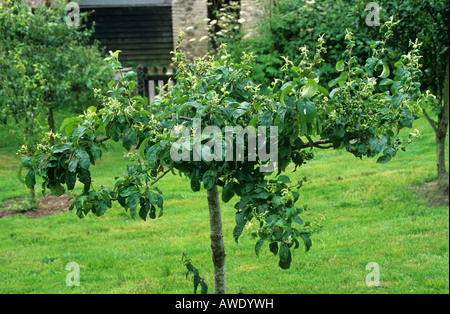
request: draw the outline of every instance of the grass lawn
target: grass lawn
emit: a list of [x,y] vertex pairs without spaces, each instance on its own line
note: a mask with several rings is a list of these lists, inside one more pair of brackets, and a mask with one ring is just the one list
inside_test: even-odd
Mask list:
[[[254,252],[255,239],[245,229],[238,245],[234,243],[233,235],[236,198],[226,204],[222,204],[227,262],[227,291],[233,294],[241,290],[245,293],[449,293],[449,206],[431,207],[411,189],[435,178],[435,149],[433,132],[425,120],[421,118],[415,126],[422,132],[422,137],[386,165],[377,165],[374,160],[359,160],[344,151],[318,151],[315,159],[294,173],[288,173],[292,179],[306,176],[312,181],[302,189],[298,205],[308,204],[311,209],[302,218],[316,222],[318,231],[312,236],[313,246],[307,254],[302,248],[294,252],[292,266],[288,271],[278,268],[278,259],[271,254],[266,243],[257,258]],[[33,220],[21,215],[0,219],[0,293],[193,293],[192,279],[187,280],[181,258],[184,251],[213,291],[214,282],[210,248],[208,211],[205,191],[193,193],[187,180],[177,176],[167,176],[157,184],[165,196],[164,216],[155,220],[134,220],[121,208],[115,207],[100,218],[90,215],[81,220],[72,211]],[[15,155],[15,148],[7,144],[7,135],[0,130],[0,201],[27,194],[16,178],[19,158]],[[120,147],[114,146],[93,171],[95,186],[112,186],[114,177],[124,173],[127,162]],[[80,287],[66,286],[66,277],[71,271],[64,268],[70,261],[80,265]],[[371,270],[366,270],[366,264],[376,262],[380,269],[380,287],[368,287],[365,281]]]

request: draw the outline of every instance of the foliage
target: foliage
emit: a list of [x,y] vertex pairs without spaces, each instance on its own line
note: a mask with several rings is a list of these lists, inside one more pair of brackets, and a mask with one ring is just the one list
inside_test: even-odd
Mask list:
[[183,257],[182,260],[184,264],[187,269],[186,278],[192,273],[193,277],[194,290],[194,294],[197,294],[197,290],[199,285],[201,286],[201,294],[207,294],[208,290],[208,286],[205,281],[199,274],[199,272],[197,268],[192,265],[191,261],[187,256],[187,254],[183,253]]
[[49,130],[54,131],[52,110],[56,108],[65,108],[69,107],[73,110],[86,108],[90,105],[96,105],[92,88],[104,86],[110,80],[112,73],[102,62],[98,45],[88,45],[88,40],[93,30],[68,25],[65,20],[67,13],[63,4],[50,8],[43,6],[31,10],[25,2],[18,0],[13,0],[0,7],[0,123],[8,128],[8,123],[15,123],[14,131],[9,128],[18,141],[24,143],[28,148],[28,156],[33,153],[45,130],[42,118],[48,116]]
[[[340,0],[318,0],[314,1],[298,0],[291,0],[275,1],[269,0],[262,6],[263,12],[257,23],[253,37],[247,38],[239,42],[227,40],[232,50],[236,51],[235,56],[241,51],[253,52],[256,57],[252,64],[252,80],[267,87],[276,78],[283,79],[282,64],[282,56],[287,57],[297,65],[303,57],[299,49],[304,47],[308,50],[313,50],[317,38],[323,35],[326,43],[325,47],[329,51],[320,67],[316,69],[325,82],[331,80],[334,73],[334,66],[340,59],[342,53],[345,49],[344,39],[346,28],[349,24],[347,14],[348,2]],[[370,52],[367,46],[358,35],[356,39],[357,44],[354,52],[361,62],[366,59]]]
[[[227,1],[219,0],[217,1],[208,2],[208,5],[214,16],[212,20],[208,21],[208,29],[210,42],[213,50],[217,52],[221,44],[226,43],[231,48],[238,49],[240,41],[242,40],[244,35],[241,31],[241,25],[246,21],[240,17],[240,3],[236,1]],[[233,52],[230,48],[231,52]]]
[[[279,257],[279,267],[289,269],[292,259],[291,250],[297,249],[302,241],[308,251],[312,243],[308,227],[299,216],[306,208],[294,205],[299,201],[302,182],[292,183],[289,177],[282,174],[290,164],[300,167],[312,158],[312,149],[343,148],[357,157],[378,157],[378,163],[387,163],[406,142],[399,135],[400,129],[412,126],[421,96],[417,88],[418,62],[417,50],[414,45],[411,54],[401,59],[392,70],[383,59],[384,42],[373,50],[373,56],[361,67],[351,53],[355,43],[351,32],[346,34],[347,47],[346,58],[336,65],[342,75],[330,82],[329,87],[335,87],[330,94],[321,84],[316,70],[323,61],[325,39],[321,37],[311,62],[309,51],[304,47],[298,67],[286,57],[283,69],[286,78],[274,82],[268,95],[261,94],[258,87],[249,81],[251,56],[244,53],[240,63],[234,63],[225,46],[221,47],[220,57],[207,56],[187,65],[184,55],[178,46],[173,59],[178,69],[176,83],[169,92],[148,105],[146,99],[132,95],[135,84],[133,71],[121,76],[110,83],[110,96],[100,96],[103,106],[101,110],[91,108],[82,116],[66,119],[62,128],[65,132],[63,143],[52,147],[47,145],[41,147],[32,158],[24,158],[22,164],[30,170],[27,176],[41,175],[44,180],[43,187],[60,196],[66,189],[73,190],[77,179],[85,187],[71,206],[81,218],[91,211],[100,217],[116,201],[133,216],[156,218],[156,208],[162,215],[163,209],[162,192],[154,185],[171,170],[189,178],[192,190],[199,191],[202,184],[207,191],[216,185],[223,187],[222,200],[227,203],[235,194],[240,198],[236,205],[236,226],[233,233],[237,242],[246,225],[256,218],[260,226],[254,234],[258,239],[255,250],[258,254],[265,241],[269,243],[270,251]],[[203,128],[215,125],[224,135],[226,126],[251,126],[264,130],[277,126],[278,173],[261,172],[260,167],[268,165],[263,158],[227,161],[224,150],[214,151],[220,158],[208,159],[201,154],[201,159],[195,160],[196,151],[211,151],[219,138],[206,134],[199,138],[201,144],[196,147],[195,140]],[[130,152],[131,162],[123,176],[117,177],[114,188],[94,188],[89,167],[101,158],[103,144],[109,140],[120,142]],[[175,161],[171,156],[172,147],[184,148],[195,158]],[[122,70],[117,53],[111,53],[106,60],[114,70]],[[183,127],[189,130],[187,142],[180,139]],[[386,26],[386,37],[392,36],[390,21]],[[195,126],[196,118],[201,121],[201,129]],[[386,81],[391,70],[396,76]],[[377,73],[379,65],[383,70],[381,75]],[[244,142],[246,152],[250,149]]]
[[[418,40],[421,44],[420,51],[423,58],[423,75],[420,81],[422,88],[430,90],[436,97],[429,97],[427,102],[422,102],[421,107],[424,115],[436,134],[437,160],[438,179],[448,178],[446,167],[446,154],[445,142],[449,121],[448,78],[449,56],[449,0],[431,0],[421,1],[415,0],[399,1],[382,1],[377,2],[381,7],[380,11],[381,19],[385,20],[392,16],[400,22],[388,45],[390,51],[389,56],[391,64],[407,50],[410,41]],[[360,33],[363,32],[362,36],[373,41],[374,32],[371,28],[361,27],[363,22],[362,11],[367,1],[356,2],[351,11],[355,27],[360,29]],[[431,109],[435,114],[430,114]]]
[[[388,21],[392,15],[395,20],[399,21],[399,24],[387,45],[390,50],[389,61],[395,64],[395,60],[408,51],[410,41],[418,40],[422,44],[420,50],[423,57],[422,63],[423,67],[423,75],[421,79],[422,87],[430,90],[434,93],[442,93],[445,75],[445,65],[447,61],[449,52],[449,0],[427,0],[423,1],[415,0],[382,0],[377,2],[380,7],[380,21]],[[378,32],[377,28],[371,27],[365,27],[365,16],[368,12],[364,10],[366,4],[371,1],[359,1],[354,4],[350,11],[351,20],[353,29],[359,29],[358,36],[365,37],[367,42],[375,42]]]

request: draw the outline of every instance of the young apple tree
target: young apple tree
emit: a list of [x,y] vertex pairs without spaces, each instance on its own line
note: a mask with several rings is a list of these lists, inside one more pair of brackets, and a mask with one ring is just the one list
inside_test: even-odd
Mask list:
[[[324,40],[320,38],[313,60],[306,49],[301,49],[302,59],[298,67],[285,58],[285,80],[274,82],[268,94],[264,95],[249,79],[251,54],[244,54],[240,64],[233,64],[223,45],[218,57],[207,56],[186,65],[184,53],[178,47],[174,53],[174,61],[177,67],[176,85],[149,106],[146,98],[131,95],[135,84],[134,72],[128,72],[111,83],[109,97],[101,96],[102,109],[89,108],[83,116],[66,119],[62,128],[66,134],[56,146],[42,145],[33,157],[25,157],[22,162],[29,170],[29,177],[42,176],[44,192],[47,188],[59,196],[67,189],[73,190],[78,180],[84,187],[83,192],[76,197],[71,207],[81,219],[90,212],[100,217],[115,201],[134,217],[153,219],[163,214],[163,196],[156,184],[170,172],[189,178],[192,191],[199,191],[202,185],[207,191],[207,202],[209,206],[212,256],[215,275],[215,293],[226,293],[225,259],[220,198],[226,203],[236,196],[236,225],[232,234],[237,242],[247,223],[255,219],[260,227],[252,233],[257,239],[255,250],[257,255],[264,243],[268,243],[270,251],[279,257],[279,266],[283,269],[289,268],[292,262],[292,252],[303,242],[307,250],[311,248],[310,230],[300,217],[306,207],[295,205],[301,198],[299,191],[304,181],[294,182],[285,174],[289,165],[300,167],[313,156],[313,149],[344,149],[358,157],[378,157],[378,163],[387,163],[410,139],[401,139],[400,129],[412,127],[421,98],[421,94],[415,83],[420,72],[417,45],[391,69],[383,60],[384,48],[383,41],[373,48],[374,55],[365,67],[357,65],[351,52],[354,42],[353,33],[346,34],[347,48],[343,59],[336,66],[341,75],[327,85],[334,89],[330,92],[321,84],[316,70],[322,61],[321,55],[325,53]],[[120,142],[133,155],[124,175],[117,179],[114,187],[95,189],[91,183],[90,167],[102,157],[102,148],[106,141]],[[105,59],[116,70],[122,70],[117,53],[112,53]],[[400,98],[385,86],[389,76],[402,96]],[[374,76],[375,69],[382,69],[382,75]],[[388,22],[386,36],[392,35]]]

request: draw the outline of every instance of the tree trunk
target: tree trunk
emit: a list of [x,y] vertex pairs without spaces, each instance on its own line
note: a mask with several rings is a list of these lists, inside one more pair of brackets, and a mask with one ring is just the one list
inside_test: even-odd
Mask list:
[[[49,131],[54,135],[55,133],[55,122],[54,118],[53,109],[51,108],[49,108],[48,116],[47,123],[48,121]],[[53,146],[55,145],[55,140],[54,136],[51,136],[50,139],[50,145]]]
[[223,236],[222,221],[219,194],[216,184],[211,189],[207,191],[207,195],[209,210],[210,218],[211,240],[212,256],[214,267],[215,289],[215,294],[226,294],[225,263],[225,250]]
[[442,136],[441,137],[439,133],[436,134],[437,154],[437,164],[438,178],[439,180],[445,178],[447,172],[446,167],[446,154],[445,149],[446,135]]
[[436,134],[437,154],[438,179],[444,179],[447,173],[446,166],[446,153],[445,146],[447,134],[447,130],[449,125],[449,61],[447,58],[446,74],[444,88],[444,103],[441,111],[439,115]]

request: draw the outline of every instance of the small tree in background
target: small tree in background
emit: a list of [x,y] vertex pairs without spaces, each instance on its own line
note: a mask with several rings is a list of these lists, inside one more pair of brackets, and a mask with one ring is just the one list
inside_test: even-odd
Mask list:
[[[73,111],[82,110],[97,103],[94,97],[93,87],[104,87],[112,77],[112,73],[109,68],[104,65],[98,45],[88,45],[88,41],[93,31],[67,24],[66,17],[68,13],[65,9],[65,2],[50,8],[43,6],[33,9],[29,8],[25,1],[11,0],[0,6],[0,123],[15,137],[18,142],[27,145],[27,153],[30,157],[34,152],[45,131],[56,133],[54,114],[54,109],[63,109]],[[50,137],[51,141],[54,145],[54,138]]]
[[[58,195],[74,188],[78,180],[84,187],[83,192],[77,196],[71,207],[81,219],[90,212],[100,217],[116,201],[134,217],[154,219],[163,214],[163,195],[156,185],[166,175],[171,172],[188,178],[193,191],[199,191],[202,185],[206,189],[210,218],[212,258],[214,266],[215,293],[226,293],[225,259],[220,198],[226,203],[236,196],[236,224],[233,235],[237,243],[247,223],[256,220],[258,228],[252,233],[256,237],[255,253],[259,253],[264,244],[268,243],[270,251],[279,257],[279,267],[287,270],[292,264],[292,251],[300,247],[302,241],[308,251],[312,245],[310,227],[299,217],[307,207],[299,193],[304,181],[294,182],[284,174],[290,165],[300,167],[313,157],[313,149],[344,149],[357,157],[378,157],[378,163],[388,163],[410,140],[407,133],[404,139],[398,131],[412,126],[422,96],[415,83],[420,71],[417,45],[413,45],[411,53],[401,58],[392,71],[382,57],[386,41],[373,48],[373,56],[383,71],[382,76],[375,76],[372,66],[359,66],[351,52],[355,44],[353,34],[349,32],[345,35],[347,43],[345,58],[337,63],[336,68],[342,74],[328,84],[334,89],[329,93],[317,77],[315,69],[323,62],[324,40],[320,37],[315,55],[311,56],[306,48],[301,49],[302,57],[297,66],[285,57],[283,69],[285,79],[274,84],[267,95],[261,94],[259,88],[249,80],[251,55],[244,53],[240,63],[234,63],[223,45],[219,56],[199,58],[192,64],[186,64],[183,52],[176,48],[174,59],[177,69],[176,83],[171,90],[150,105],[140,96],[131,96],[134,85],[134,72],[128,72],[113,82],[109,96],[101,96],[103,109],[90,108],[83,116],[66,119],[63,125],[66,135],[62,143],[54,146],[42,145],[33,157],[25,157],[21,163],[29,169],[28,176],[41,175],[44,181],[43,187]],[[111,141],[122,142],[123,147],[132,153],[124,175],[116,179],[115,187],[94,189],[89,167],[101,158],[104,142]],[[398,73],[393,81],[406,97],[396,98],[383,85],[390,71]],[[106,59],[115,70],[122,70],[117,51]],[[242,134],[242,128],[258,129],[258,150],[254,145],[255,134],[251,131]],[[386,38],[393,36],[388,22]],[[231,127],[234,133],[227,137]]]
[[[422,43],[420,49],[422,57],[423,73],[420,83],[423,90],[428,89],[437,97],[428,98],[429,102],[422,102],[422,112],[436,134],[437,158],[437,169],[438,179],[447,178],[446,161],[446,151],[445,146],[449,122],[449,99],[448,95],[449,85],[449,15],[450,6],[448,0],[381,0],[376,2],[380,7],[380,21],[386,21],[392,16],[400,22],[392,38],[387,44],[390,50],[388,57],[391,63],[395,63],[398,58],[407,51],[410,41],[418,40]],[[360,29],[361,36],[372,42],[376,40],[376,29],[365,26],[365,19],[367,14],[365,10],[366,4],[371,1],[357,1],[351,11],[354,28]]]

